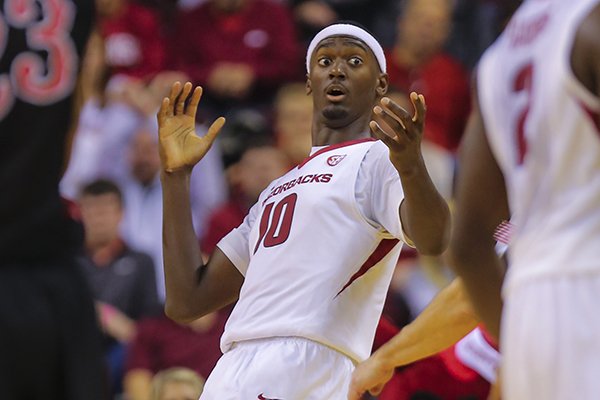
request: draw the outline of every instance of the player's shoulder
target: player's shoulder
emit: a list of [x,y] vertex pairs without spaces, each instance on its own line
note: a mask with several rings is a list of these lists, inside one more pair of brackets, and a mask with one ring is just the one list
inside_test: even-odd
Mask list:
[[386,171],[395,171],[395,170],[389,158],[389,149],[380,139],[375,141],[369,142],[369,147],[365,153],[361,164],[361,168],[363,171],[367,170],[372,171],[373,174],[378,175],[385,173]]
[[387,160],[389,162],[389,151],[386,145],[380,140],[376,140],[369,143],[369,147],[365,155],[365,161],[378,162]]

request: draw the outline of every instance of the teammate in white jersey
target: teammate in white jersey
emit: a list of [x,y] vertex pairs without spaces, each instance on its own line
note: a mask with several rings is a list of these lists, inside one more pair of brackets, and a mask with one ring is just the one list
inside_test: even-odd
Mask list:
[[[452,263],[463,279],[476,309],[493,332],[498,332],[502,313],[501,347],[503,352],[503,394],[508,399],[597,399],[600,389],[600,313],[600,173],[600,2],[596,0],[527,0],[516,12],[505,31],[484,55],[478,67],[475,105],[462,146],[462,163],[458,179],[456,224],[451,243]],[[510,265],[502,290],[504,311],[500,294],[503,283],[503,269],[495,255],[492,233],[497,224],[508,217],[509,209],[514,227],[508,254]]]
[[[163,170],[165,271],[167,287],[166,313],[173,319],[186,322],[238,300],[224,331],[221,346],[224,354],[206,383],[202,399],[270,399],[301,400],[344,399],[355,363],[368,357],[395,263],[403,242],[411,243],[424,254],[438,254],[444,250],[449,229],[449,213],[446,203],[435,189],[425,167],[420,150],[425,111],[424,97],[413,94],[414,117],[384,96],[388,86],[383,49],[369,33],[353,25],[337,24],[324,29],[315,37],[307,52],[307,92],[313,96],[312,154],[305,161],[268,186],[241,225],[224,238],[205,266],[200,258],[189,215],[189,173],[207,151],[225,120],[219,118],[201,139],[194,134],[193,121],[202,90],[198,87],[192,92],[192,84],[174,84],[170,97],[165,98],[158,116]],[[369,127],[381,140],[371,139]]]

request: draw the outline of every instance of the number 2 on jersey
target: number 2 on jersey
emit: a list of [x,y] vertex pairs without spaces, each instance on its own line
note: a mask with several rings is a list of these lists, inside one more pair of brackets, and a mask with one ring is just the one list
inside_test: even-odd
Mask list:
[[254,250],[255,254],[261,243],[266,247],[271,247],[279,245],[285,242],[288,238],[290,234],[294,211],[297,199],[297,194],[293,193],[281,199],[277,204],[273,202],[266,205],[261,217],[259,229],[259,237]]
[[517,72],[513,87],[513,91],[516,93],[526,92],[527,102],[518,115],[516,128],[517,154],[518,155],[517,164],[522,166],[527,150],[527,144],[525,136],[525,125],[531,107],[531,103],[533,96],[533,84],[532,86],[534,68],[532,63],[528,63]]

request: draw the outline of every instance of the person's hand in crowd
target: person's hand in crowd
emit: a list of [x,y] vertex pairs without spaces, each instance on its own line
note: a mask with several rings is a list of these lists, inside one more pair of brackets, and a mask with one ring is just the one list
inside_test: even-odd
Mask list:
[[129,80],[123,82],[121,91],[120,100],[124,102],[139,112],[144,115],[150,115],[155,113],[160,103],[160,98],[158,98],[151,93],[143,82],[139,80]]
[[321,1],[309,0],[300,4],[295,8],[294,12],[296,19],[305,24],[318,28],[324,27],[333,23],[338,19],[337,13],[327,4]]
[[128,317],[122,312],[113,306],[104,302],[96,301],[96,307],[97,313],[99,317],[101,326],[104,332],[118,341],[122,343],[128,342],[134,337],[136,330],[135,322],[130,318]]
[[243,98],[248,94],[255,79],[255,75],[252,69],[248,65],[244,64],[232,64],[229,69],[229,95],[234,98]]
[[147,86],[148,89],[151,95],[154,99],[158,99],[156,109],[160,104],[163,97],[168,96],[170,90],[172,86],[173,82],[186,82],[190,80],[187,74],[181,71],[175,71],[170,70],[166,71],[163,71],[155,75],[153,79],[151,79]]
[[255,79],[255,75],[252,69],[247,64],[223,63],[219,63],[212,71],[208,80],[208,87],[216,94],[220,96],[239,99],[244,97],[248,94]]

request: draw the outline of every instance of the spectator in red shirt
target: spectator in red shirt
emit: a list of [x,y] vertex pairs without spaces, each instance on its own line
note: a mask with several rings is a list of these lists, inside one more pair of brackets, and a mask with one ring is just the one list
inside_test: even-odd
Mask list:
[[136,336],[128,348],[126,359],[124,386],[127,399],[132,400],[146,400],[150,398],[152,379],[155,374],[163,370],[174,367],[185,367],[197,372],[202,377],[206,378],[214,367],[221,354],[219,346],[220,339],[228,314],[225,310],[217,313],[209,314],[187,325],[180,325],[165,316],[143,320],[138,323]]
[[182,10],[176,19],[174,38],[171,42],[173,58],[176,63],[173,67],[187,74],[195,84],[204,86],[203,106],[213,105],[213,112],[219,113],[223,102],[228,102],[228,110],[232,103],[244,106],[246,101],[252,99],[251,107],[257,102],[269,100],[281,84],[289,80],[302,78],[302,72],[297,68],[299,64],[299,46],[290,13],[284,5],[268,0],[209,0],[193,10]]
[[463,67],[442,49],[451,31],[452,6],[450,0],[408,0],[398,22],[398,36],[394,47],[386,52],[390,85],[408,93],[414,91],[425,94],[428,110],[424,138],[454,153],[459,143],[470,107],[470,94],[467,73]]
[[143,79],[150,78],[165,68],[167,55],[159,16],[152,9],[128,0],[96,0],[99,17],[99,31],[105,42],[106,62],[111,71],[111,75],[122,75],[127,77]]

